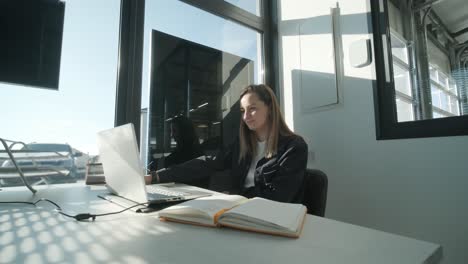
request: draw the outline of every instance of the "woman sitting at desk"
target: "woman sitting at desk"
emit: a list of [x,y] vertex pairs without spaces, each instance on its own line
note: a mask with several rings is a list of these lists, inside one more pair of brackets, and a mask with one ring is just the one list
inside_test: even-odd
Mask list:
[[243,90],[240,96],[240,104],[242,113],[238,139],[228,148],[219,152],[215,159],[209,160],[195,159],[170,168],[157,171],[146,177],[146,183],[182,182],[189,183],[205,179],[210,176],[216,171],[230,169],[231,193],[238,193],[247,197],[260,197],[283,202],[300,202],[302,198],[302,185],[307,162],[307,145],[303,139],[291,131],[286,124],[280,111],[278,103],[272,89],[265,85],[250,85]]

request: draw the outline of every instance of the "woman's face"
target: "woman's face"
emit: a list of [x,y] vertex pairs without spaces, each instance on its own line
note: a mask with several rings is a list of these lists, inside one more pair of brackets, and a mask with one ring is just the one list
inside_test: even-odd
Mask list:
[[258,97],[255,93],[247,93],[241,98],[240,103],[241,109],[242,119],[249,129],[257,132],[268,128],[268,106],[262,101]]

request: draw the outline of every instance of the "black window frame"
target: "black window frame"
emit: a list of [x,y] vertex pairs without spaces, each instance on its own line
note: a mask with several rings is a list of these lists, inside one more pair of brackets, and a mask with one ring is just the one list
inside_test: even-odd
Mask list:
[[215,15],[242,25],[256,31],[264,36],[262,44],[264,55],[263,62],[265,70],[264,73],[264,82],[277,92],[278,74],[278,62],[277,49],[278,45],[277,36],[277,22],[276,18],[277,6],[277,0],[260,0],[260,9],[261,16],[257,16],[241,8],[223,0],[178,0]]
[[[134,124],[138,145],[140,141],[140,120],[142,85],[143,45],[144,38],[145,0],[121,0],[118,65],[115,119],[114,125],[117,126],[129,123]],[[278,91],[277,85],[278,81],[278,62],[277,49],[278,45],[277,36],[276,16],[277,0],[260,0],[261,16],[257,16],[243,9],[222,0],[178,0],[195,7],[255,30],[264,35],[263,40],[264,62],[264,82],[270,86],[275,92]]]
[[458,136],[468,135],[468,116],[460,116],[421,120],[402,122],[397,122],[397,113],[396,109],[391,47],[390,36],[390,26],[389,28],[387,1],[377,0],[370,0],[371,6],[371,18],[374,46],[376,79],[374,82],[374,101],[376,125],[376,136],[377,140],[416,138]]

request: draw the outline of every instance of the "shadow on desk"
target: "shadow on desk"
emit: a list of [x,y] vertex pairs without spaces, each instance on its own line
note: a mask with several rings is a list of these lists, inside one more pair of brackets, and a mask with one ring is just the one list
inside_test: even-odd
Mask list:
[[[435,244],[403,237],[311,215],[307,215],[302,235],[298,240],[249,232],[220,228],[209,228],[190,225],[163,222],[158,219],[157,213],[141,214],[130,212],[98,218],[95,222],[80,222],[64,217],[53,211],[53,207],[46,204],[35,207],[27,205],[2,205],[0,207],[0,262],[5,263],[195,263],[289,263],[303,263],[306,258],[320,263],[438,263],[442,255],[441,247]],[[103,186],[87,186],[72,184],[68,186],[38,186],[38,192],[34,197],[26,188],[0,192],[0,201],[34,201],[40,198],[46,198],[55,201],[68,213],[102,213],[115,211],[121,208],[96,196],[107,191]]]
[[[216,259],[212,251],[216,243],[227,238],[216,237],[228,230],[223,231],[179,224],[160,222],[156,214],[141,214],[129,213],[99,218],[94,222],[79,222],[59,215],[46,205],[39,208],[23,206],[9,206],[1,205],[0,210],[0,224],[1,228],[0,243],[0,255],[2,263],[114,263],[194,263],[208,263]],[[115,206],[110,207],[99,202],[101,206],[89,211],[100,213],[115,210]],[[233,231],[231,239],[239,238],[246,242],[254,237],[244,234],[237,234]],[[227,248],[217,251],[228,255]],[[197,252],[194,257],[190,252]]]

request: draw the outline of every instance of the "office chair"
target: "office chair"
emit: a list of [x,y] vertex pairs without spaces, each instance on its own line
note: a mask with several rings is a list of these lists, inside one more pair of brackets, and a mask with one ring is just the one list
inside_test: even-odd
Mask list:
[[327,176],[323,171],[315,169],[307,169],[304,178],[304,194],[302,204],[307,207],[307,213],[318,216],[324,217],[326,205],[328,184],[328,180]]

